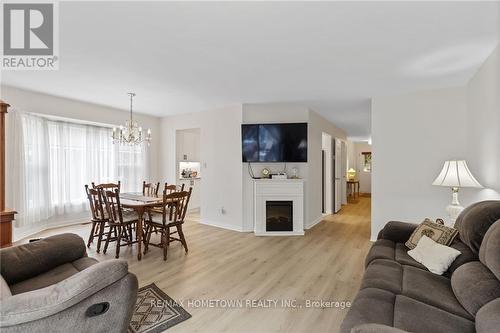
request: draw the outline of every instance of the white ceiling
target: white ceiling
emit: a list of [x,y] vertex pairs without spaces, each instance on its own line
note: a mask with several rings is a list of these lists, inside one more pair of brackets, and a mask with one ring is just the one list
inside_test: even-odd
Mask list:
[[135,105],[138,112],[160,116],[188,112],[196,112],[222,106],[243,103],[276,102],[300,103],[318,111],[345,129],[351,137],[366,138],[370,132],[370,98],[417,90],[465,84],[497,44],[497,2],[419,2],[316,2],[272,2],[167,3],[163,2],[60,2],[60,71],[2,72],[2,83],[32,90],[127,109],[128,105],[127,91],[136,91]]

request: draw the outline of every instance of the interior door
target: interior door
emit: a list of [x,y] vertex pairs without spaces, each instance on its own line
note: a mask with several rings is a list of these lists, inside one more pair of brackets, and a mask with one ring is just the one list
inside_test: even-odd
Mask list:
[[324,215],[325,211],[325,176],[326,170],[325,166],[326,166],[325,154],[325,150],[322,150],[322,212]]
[[333,205],[335,213],[340,211],[342,203],[342,180],[341,176],[342,168],[341,163],[342,157],[341,159],[342,154],[341,147],[341,140],[335,139],[333,140],[334,154],[334,163],[332,163],[334,166],[334,194],[335,192],[334,199],[334,205]]
[[341,178],[342,194],[341,192],[342,199],[341,203],[343,204],[347,204],[347,145],[346,141],[341,140],[341,159],[340,163],[341,167]]

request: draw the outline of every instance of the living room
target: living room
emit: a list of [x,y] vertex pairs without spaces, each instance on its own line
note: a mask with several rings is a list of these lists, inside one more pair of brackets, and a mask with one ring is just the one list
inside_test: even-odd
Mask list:
[[4,22],[1,80],[1,118],[0,329],[4,331],[212,332],[496,332],[500,322],[500,54],[500,2],[494,2],[71,2],[15,3],[2,3]]

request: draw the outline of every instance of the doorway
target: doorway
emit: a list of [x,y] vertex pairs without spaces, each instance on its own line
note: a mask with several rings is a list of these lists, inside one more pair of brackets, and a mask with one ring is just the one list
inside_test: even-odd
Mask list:
[[323,132],[322,135],[322,210],[323,214],[331,214],[335,211],[333,209],[334,195],[333,186],[334,182],[333,177],[334,173],[333,171],[334,165],[333,160],[332,137],[328,134]]
[[321,188],[322,198],[322,213],[325,215],[339,212],[344,204],[347,204],[347,186],[346,182],[347,178],[347,141],[333,137],[327,133],[323,132],[322,135],[322,164],[321,168],[322,176],[322,184]]
[[[349,169],[354,173],[353,178],[359,182],[359,191],[362,195],[367,196],[371,196],[371,190],[372,152],[371,146],[369,143],[362,141],[358,142],[349,142]],[[349,193],[350,197],[353,194]]]
[[202,176],[201,172],[200,145],[201,143],[200,128],[193,128],[189,129],[176,130],[176,183],[179,187],[183,185],[186,190],[192,187],[192,192],[189,204],[189,211],[199,211],[201,206],[201,185]]
[[335,213],[339,212],[343,205],[347,204],[347,185],[346,181],[347,167],[347,145],[346,141],[341,139],[336,138],[332,141],[334,157],[333,155],[334,163],[334,194],[333,205]]

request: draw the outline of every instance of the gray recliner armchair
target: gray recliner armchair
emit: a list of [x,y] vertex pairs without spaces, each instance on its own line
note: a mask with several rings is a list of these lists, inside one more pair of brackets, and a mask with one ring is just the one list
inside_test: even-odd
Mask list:
[[61,234],[27,244],[0,250],[0,332],[126,332],[136,303],[138,284],[136,276],[128,271],[127,261],[121,260],[112,260],[101,262],[88,257],[83,239],[74,234]]

